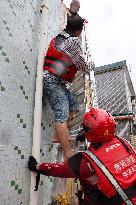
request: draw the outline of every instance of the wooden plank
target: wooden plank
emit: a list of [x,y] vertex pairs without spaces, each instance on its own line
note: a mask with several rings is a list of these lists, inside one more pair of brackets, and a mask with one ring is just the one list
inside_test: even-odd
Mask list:
[[125,116],[115,116],[114,119],[117,120],[132,120],[130,121],[134,120],[134,116],[132,115],[127,115]]

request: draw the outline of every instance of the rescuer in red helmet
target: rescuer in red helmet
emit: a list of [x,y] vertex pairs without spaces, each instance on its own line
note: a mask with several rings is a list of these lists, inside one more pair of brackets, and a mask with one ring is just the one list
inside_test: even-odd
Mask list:
[[[28,166],[31,171],[38,172],[48,176],[67,178],[75,178],[79,179],[82,186],[83,190],[77,193],[77,195],[79,198],[80,205],[136,205],[136,156],[135,152],[129,143],[124,139],[115,136],[116,125],[114,119],[111,114],[101,109],[97,108],[92,108],[89,112],[85,114],[82,125],[83,129],[79,136],[78,135],[77,140],[83,141],[85,138],[90,144],[87,151],[78,153],[62,163],[44,163],[38,164],[36,160],[31,156],[29,159]],[[82,192],[84,197],[82,197],[81,192]]]

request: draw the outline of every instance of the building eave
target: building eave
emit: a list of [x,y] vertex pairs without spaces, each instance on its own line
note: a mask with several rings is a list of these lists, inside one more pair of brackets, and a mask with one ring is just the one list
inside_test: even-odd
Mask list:
[[103,73],[106,72],[115,70],[122,69],[125,67],[126,67],[126,60],[122,61],[110,64],[98,67],[94,68],[94,73],[97,74]]

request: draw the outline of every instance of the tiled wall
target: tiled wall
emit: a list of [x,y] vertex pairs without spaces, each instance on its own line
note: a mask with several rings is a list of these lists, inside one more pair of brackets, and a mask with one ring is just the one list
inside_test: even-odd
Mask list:
[[[98,99],[98,103],[99,107],[104,109],[108,111],[113,114],[126,113],[128,113],[128,105],[126,93],[126,87],[124,75],[124,70],[122,69],[118,69],[112,71],[100,73],[101,74],[95,74],[96,82],[97,93]],[[130,126],[129,121],[123,120],[125,121],[117,121],[117,134],[122,137],[122,136],[126,138],[126,139],[130,141]]]
[[128,112],[128,108],[126,96],[126,90],[125,92],[126,87],[125,86],[124,73],[123,69],[119,69],[117,70],[116,70],[108,72],[104,72],[100,74],[96,74],[95,76],[96,80],[96,84],[98,97],[99,107],[104,109],[108,111],[113,114],[114,113],[126,113]]
[[[35,82],[36,76],[37,56],[39,41],[39,26],[41,13],[40,10],[41,0],[1,0],[0,3],[0,168],[0,205],[29,205],[30,173],[27,168],[27,161],[31,152],[32,142],[33,113],[34,105]],[[51,161],[56,160],[56,145],[51,145],[50,140],[50,136],[53,131],[52,126],[52,117],[48,103],[46,101],[46,106],[44,106],[42,124],[42,137],[41,156],[41,160]],[[48,10],[49,8],[48,24],[48,33],[46,34],[47,40],[47,46],[51,38],[57,33],[64,23],[64,9],[61,0],[53,0],[49,1]],[[42,177],[40,188],[40,198],[39,205],[46,205],[52,203],[50,198],[53,178],[49,177]]]

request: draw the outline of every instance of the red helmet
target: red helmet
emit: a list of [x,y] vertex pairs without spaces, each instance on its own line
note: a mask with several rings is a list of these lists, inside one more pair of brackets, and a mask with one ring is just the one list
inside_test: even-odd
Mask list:
[[89,142],[94,143],[102,143],[107,142],[112,140],[114,136],[116,127],[115,124],[116,126],[114,119],[112,115],[104,110],[99,108],[94,108],[90,110],[90,111],[85,114],[84,118],[83,123],[82,123],[85,134],[85,136]]

